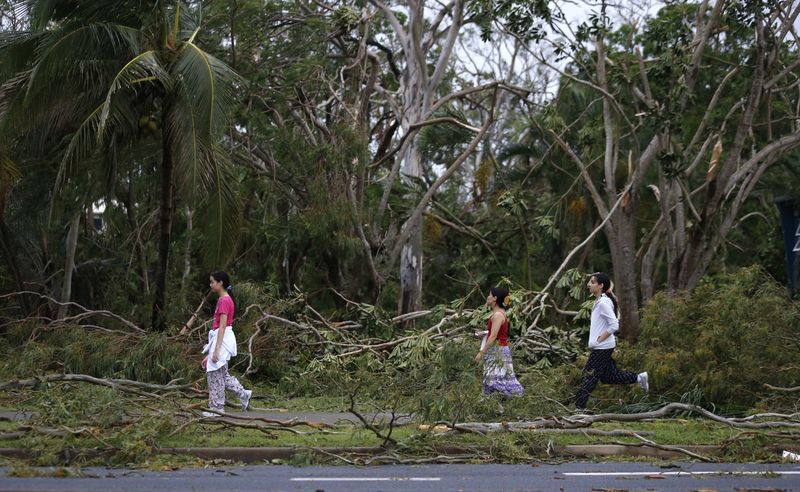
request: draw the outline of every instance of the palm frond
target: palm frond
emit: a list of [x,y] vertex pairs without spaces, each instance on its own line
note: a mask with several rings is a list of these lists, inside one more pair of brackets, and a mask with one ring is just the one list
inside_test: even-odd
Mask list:
[[55,86],[67,83],[90,84],[98,84],[98,76],[103,72],[85,71],[86,67],[98,66],[91,63],[87,65],[86,61],[116,60],[123,56],[128,58],[139,51],[138,30],[125,26],[106,23],[97,23],[80,26],[65,26],[59,30],[50,32],[39,41],[36,51],[36,55],[26,97],[38,91],[50,91]]
[[84,160],[94,153],[98,140],[100,119],[102,113],[103,105],[100,105],[86,117],[77,130],[70,139],[63,157],[61,161],[56,179],[55,186],[58,190],[63,183],[65,178],[72,172],[73,165],[78,161]]
[[171,24],[171,35],[173,40],[180,41],[188,41],[193,42],[193,37],[197,32],[201,24],[202,12],[202,8],[196,6],[193,7],[185,2],[177,1],[169,8],[165,12],[169,19],[164,19]]
[[18,96],[24,91],[30,75],[30,71],[19,73],[14,77],[4,81],[0,87],[0,133],[2,133],[2,128],[7,126],[13,122],[11,116],[13,107],[20,99]]
[[210,152],[202,153],[203,168],[215,170],[213,174],[207,175],[212,181],[206,181],[203,186],[210,188],[200,206],[200,222],[201,244],[206,265],[224,265],[231,259],[240,229],[240,223],[239,202],[236,197],[233,186],[235,182],[229,160],[227,155],[220,146],[213,146]]
[[210,135],[219,135],[227,125],[230,112],[233,106],[235,88],[241,84],[241,79],[229,66],[202,50],[193,43],[188,41],[183,43],[178,58],[170,69],[174,77],[180,85],[185,85],[185,90],[180,91],[188,100],[190,107],[196,108],[197,120],[197,127]]
[[202,218],[201,241],[204,257],[209,265],[222,265],[232,252],[232,240],[238,233],[238,213],[239,203],[233,191],[232,185],[235,181],[232,171],[232,165],[227,154],[217,142],[218,138],[210,134],[206,125],[201,125],[202,110],[191,105],[192,98],[185,92],[189,89],[181,83],[175,93],[176,97],[166,117],[164,133],[172,150],[182,196],[191,203],[199,203],[199,213]]
[[143,7],[142,2],[138,0],[95,0],[79,2],[72,0],[26,0],[27,8],[30,15],[31,24],[34,28],[42,30],[53,24],[62,24],[70,22],[76,19],[81,19],[90,22],[107,22],[127,23],[134,22],[139,15]]
[[[187,104],[189,99],[185,94],[181,94],[172,104],[167,119],[164,123],[166,132],[173,150],[173,155],[180,170],[178,174],[180,178],[179,184],[184,191],[184,195],[191,201],[196,200],[195,193],[202,188],[202,181],[201,174],[206,174],[213,171],[202,169],[201,153],[207,152],[210,147],[207,134],[199,129],[197,121],[198,117],[194,108]],[[186,88],[181,84],[178,89],[181,93],[185,92]]]
[[23,31],[7,31],[5,32],[0,32],[0,81],[4,81],[18,73],[29,68],[35,56],[36,48],[42,39],[46,37],[46,33],[41,32]]
[[32,156],[45,154],[65,134],[71,134],[82,122],[81,116],[90,113],[97,105],[102,96],[94,87],[91,91],[81,91],[66,85],[56,98],[53,94],[38,94],[28,101],[24,98],[28,72],[22,72],[15,78],[8,81],[0,87],[0,135],[15,139],[15,148]]
[[179,2],[176,4],[181,6],[179,12],[179,23],[177,31],[175,31],[175,35],[176,39],[194,41],[190,39],[195,32],[200,28],[202,20],[202,8],[192,8],[183,2]]
[[56,188],[60,187],[66,178],[72,174],[77,163],[86,161],[109,141],[112,132],[117,132],[133,127],[136,123],[136,115],[130,100],[125,100],[121,98],[114,98],[110,109],[107,115],[107,123],[105,127],[101,127],[101,120],[105,103],[100,105],[87,116],[70,138],[60,164],[56,181]]
[[27,1],[14,1],[10,1],[10,9],[12,14],[18,19],[30,19],[30,9]]
[[153,82],[158,82],[168,88],[173,85],[168,72],[163,67],[155,51],[151,50],[140,54],[132,59],[117,73],[109,87],[101,111],[98,130],[99,135],[106,130],[106,126],[111,108],[113,96],[121,90],[136,91],[136,86],[140,84],[147,84]]
[[63,3],[63,0],[27,0],[21,3],[26,4],[27,10],[30,20],[31,25],[36,29],[43,30],[47,27],[48,23],[53,20],[55,12],[58,11],[59,3]]
[[[0,152],[0,182],[6,182],[20,177],[21,173],[20,169],[8,154]],[[4,143],[3,147],[10,148],[11,146]]]

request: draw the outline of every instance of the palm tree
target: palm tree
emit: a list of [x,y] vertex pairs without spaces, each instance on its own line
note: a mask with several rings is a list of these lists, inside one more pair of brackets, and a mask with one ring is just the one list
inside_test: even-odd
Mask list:
[[89,173],[92,158],[121,142],[136,140],[141,126],[160,127],[159,241],[152,323],[155,329],[164,329],[168,266],[176,189],[184,199],[203,202],[212,212],[205,222],[216,238],[208,248],[211,258],[220,258],[224,251],[223,240],[231,236],[235,221],[228,219],[236,203],[226,178],[229,162],[220,147],[240,80],[231,68],[201,49],[196,41],[200,28],[198,7],[174,0],[96,0],[87,3],[67,0],[27,0],[17,4],[27,12],[31,27],[25,32],[0,33],[0,139],[25,140],[30,135],[68,135],[58,173],[57,188],[77,173]]

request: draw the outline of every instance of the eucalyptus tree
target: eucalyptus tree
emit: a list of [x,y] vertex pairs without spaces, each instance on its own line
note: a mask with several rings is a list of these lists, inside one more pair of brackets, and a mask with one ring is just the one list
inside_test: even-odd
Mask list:
[[584,103],[570,106],[566,97],[553,101],[551,124],[541,128],[549,145],[558,147],[560,162],[571,167],[581,180],[604,227],[622,310],[624,336],[634,342],[638,335],[640,302],[649,299],[657,285],[659,272],[670,290],[693,288],[710,267],[764,174],[800,146],[798,126],[798,45],[793,25],[800,14],[800,5],[793,1],[701,1],[665,4],[654,17],[624,18],[619,28],[612,27],[610,8],[604,3],[576,30],[564,22],[553,23],[556,35],[541,39],[547,50],[527,44],[531,53],[560,74],[562,95],[580,88]]
[[98,176],[92,162],[113,173],[113,160],[102,158],[103,154],[136,140],[145,126],[159,132],[159,235],[152,322],[156,330],[165,328],[164,311],[167,299],[167,281],[176,189],[184,199],[196,201],[207,210],[204,223],[209,232],[206,253],[215,262],[230,254],[230,239],[235,233],[235,204],[222,140],[240,81],[232,69],[197,45],[201,29],[199,1],[188,3],[172,0],[96,0],[88,3],[65,0],[25,0],[17,4],[30,21],[29,29],[4,33],[0,41],[0,136],[18,145],[38,134],[58,143],[58,136],[66,136],[61,152],[56,191],[71,184],[73,175]]
[[[389,283],[388,296],[394,293],[393,279],[400,279],[399,310],[416,310],[422,303],[422,225],[432,197],[478,147],[492,122],[492,102],[502,81],[495,80],[475,86],[475,81],[455,76],[453,50],[463,31],[464,1],[434,7],[432,2],[352,4],[347,2],[330,2],[324,5],[277,1],[259,15],[249,17],[262,31],[236,24],[238,39],[237,60],[244,74],[269,60],[274,70],[256,74],[259,81],[248,100],[248,123],[237,139],[243,154],[259,177],[272,181],[283,198],[277,206],[280,219],[268,235],[270,239],[285,230],[284,243],[277,248],[281,280],[296,279],[298,266],[331,256],[324,266],[331,285],[361,285],[365,296],[374,301]],[[422,128],[447,127],[462,129],[469,137],[451,145],[460,151],[447,154],[444,173],[433,172],[434,162],[421,156]],[[480,108],[471,121],[460,114],[448,115],[447,110],[461,100]],[[352,227],[343,230],[341,218],[348,217]],[[235,12],[254,8],[243,1]],[[262,33],[266,31],[272,42],[264,45]]]
[[[413,0],[395,5],[377,0],[369,0],[385,18],[391,27],[397,47],[402,54],[399,87],[396,93],[385,92],[392,100],[403,141],[394,165],[386,181],[386,186],[375,219],[379,220],[386,209],[392,187],[397,176],[401,174],[410,180],[419,180],[422,175],[422,167],[415,128],[432,117],[439,87],[447,71],[455,45],[464,22],[465,0],[453,0],[439,7],[431,19],[425,19],[426,10],[435,8],[424,0]],[[422,231],[420,217],[412,217],[403,223],[396,248],[400,255],[400,288],[399,311],[403,313],[420,310],[422,301],[423,271]]]

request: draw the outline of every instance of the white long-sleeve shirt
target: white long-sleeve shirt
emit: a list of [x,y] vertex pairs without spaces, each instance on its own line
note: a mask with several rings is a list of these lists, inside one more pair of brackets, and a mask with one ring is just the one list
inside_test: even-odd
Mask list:
[[[608,349],[615,348],[616,344],[614,333],[618,331],[619,327],[619,322],[615,313],[612,300],[604,294],[602,294],[595,302],[592,309],[590,325],[590,330],[588,346],[591,349]],[[597,338],[607,332],[612,335],[599,343],[597,342]]]

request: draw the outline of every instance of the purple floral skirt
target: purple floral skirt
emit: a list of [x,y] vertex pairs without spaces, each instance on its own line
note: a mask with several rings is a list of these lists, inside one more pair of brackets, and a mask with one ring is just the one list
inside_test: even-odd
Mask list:
[[484,394],[499,393],[505,396],[519,396],[524,393],[524,389],[517,379],[514,373],[510,350],[510,347],[494,345],[485,355],[484,360],[483,389]]

